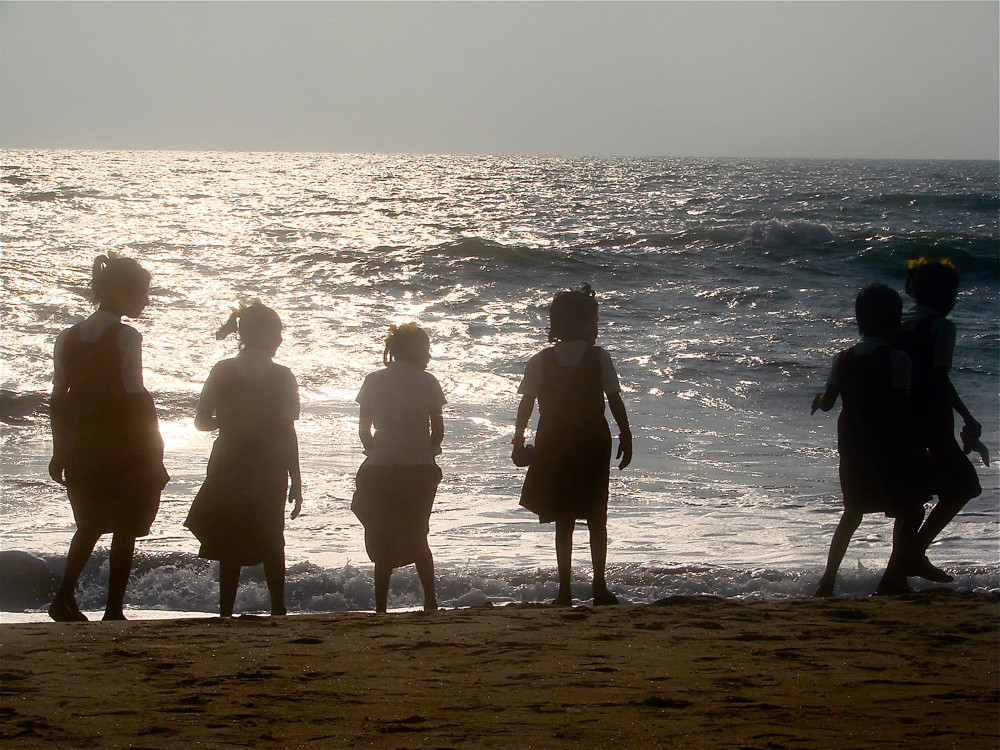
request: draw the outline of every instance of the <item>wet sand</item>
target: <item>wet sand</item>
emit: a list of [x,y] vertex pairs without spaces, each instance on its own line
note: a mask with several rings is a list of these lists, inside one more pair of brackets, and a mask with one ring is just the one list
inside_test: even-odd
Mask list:
[[745,602],[707,598],[679,598],[648,606],[589,609],[542,606],[485,607],[429,613],[343,614],[261,618],[62,624],[0,625],[0,737],[8,747],[185,748],[194,747],[437,748],[996,748],[1000,743],[998,685],[998,598],[939,590],[899,597]]

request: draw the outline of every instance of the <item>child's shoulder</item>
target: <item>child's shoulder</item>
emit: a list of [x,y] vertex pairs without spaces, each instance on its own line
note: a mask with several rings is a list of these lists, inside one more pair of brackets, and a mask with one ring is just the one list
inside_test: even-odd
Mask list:
[[119,341],[127,343],[137,343],[141,344],[143,340],[142,334],[135,328],[122,322],[118,333]]

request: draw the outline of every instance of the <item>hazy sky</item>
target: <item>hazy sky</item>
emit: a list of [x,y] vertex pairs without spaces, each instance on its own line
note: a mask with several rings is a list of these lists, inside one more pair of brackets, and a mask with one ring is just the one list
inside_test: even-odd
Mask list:
[[62,3],[34,2],[0,3],[0,145],[5,147],[596,155],[861,157],[886,158],[999,158],[1000,148],[1000,2],[745,2],[551,2]]

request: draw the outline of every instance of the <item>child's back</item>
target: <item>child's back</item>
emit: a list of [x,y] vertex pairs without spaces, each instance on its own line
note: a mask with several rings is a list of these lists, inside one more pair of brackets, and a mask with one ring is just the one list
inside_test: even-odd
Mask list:
[[838,450],[841,459],[840,478],[846,506],[861,513],[882,512],[894,517],[900,504],[912,502],[912,488],[906,480],[906,457],[916,450],[910,424],[900,418],[898,400],[900,390],[905,391],[905,382],[909,369],[906,355],[875,339],[866,339],[860,343],[842,352],[835,361],[833,382],[841,389],[842,409],[838,421]]

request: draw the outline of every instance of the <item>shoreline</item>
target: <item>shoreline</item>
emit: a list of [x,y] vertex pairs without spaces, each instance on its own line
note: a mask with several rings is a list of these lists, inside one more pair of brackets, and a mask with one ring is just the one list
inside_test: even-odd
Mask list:
[[998,596],[937,590],[894,597],[738,601],[713,597],[672,597],[652,605],[599,608],[518,605],[376,615],[366,613],[269,617],[171,619],[105,623],[6,624],[1,629],[0,737],[20,746],[141,747],[233,746],[294,747],[641,747],[713,748],[738,747],[856,748],[861,746],[996,748],[1000,739],[998,691]]

